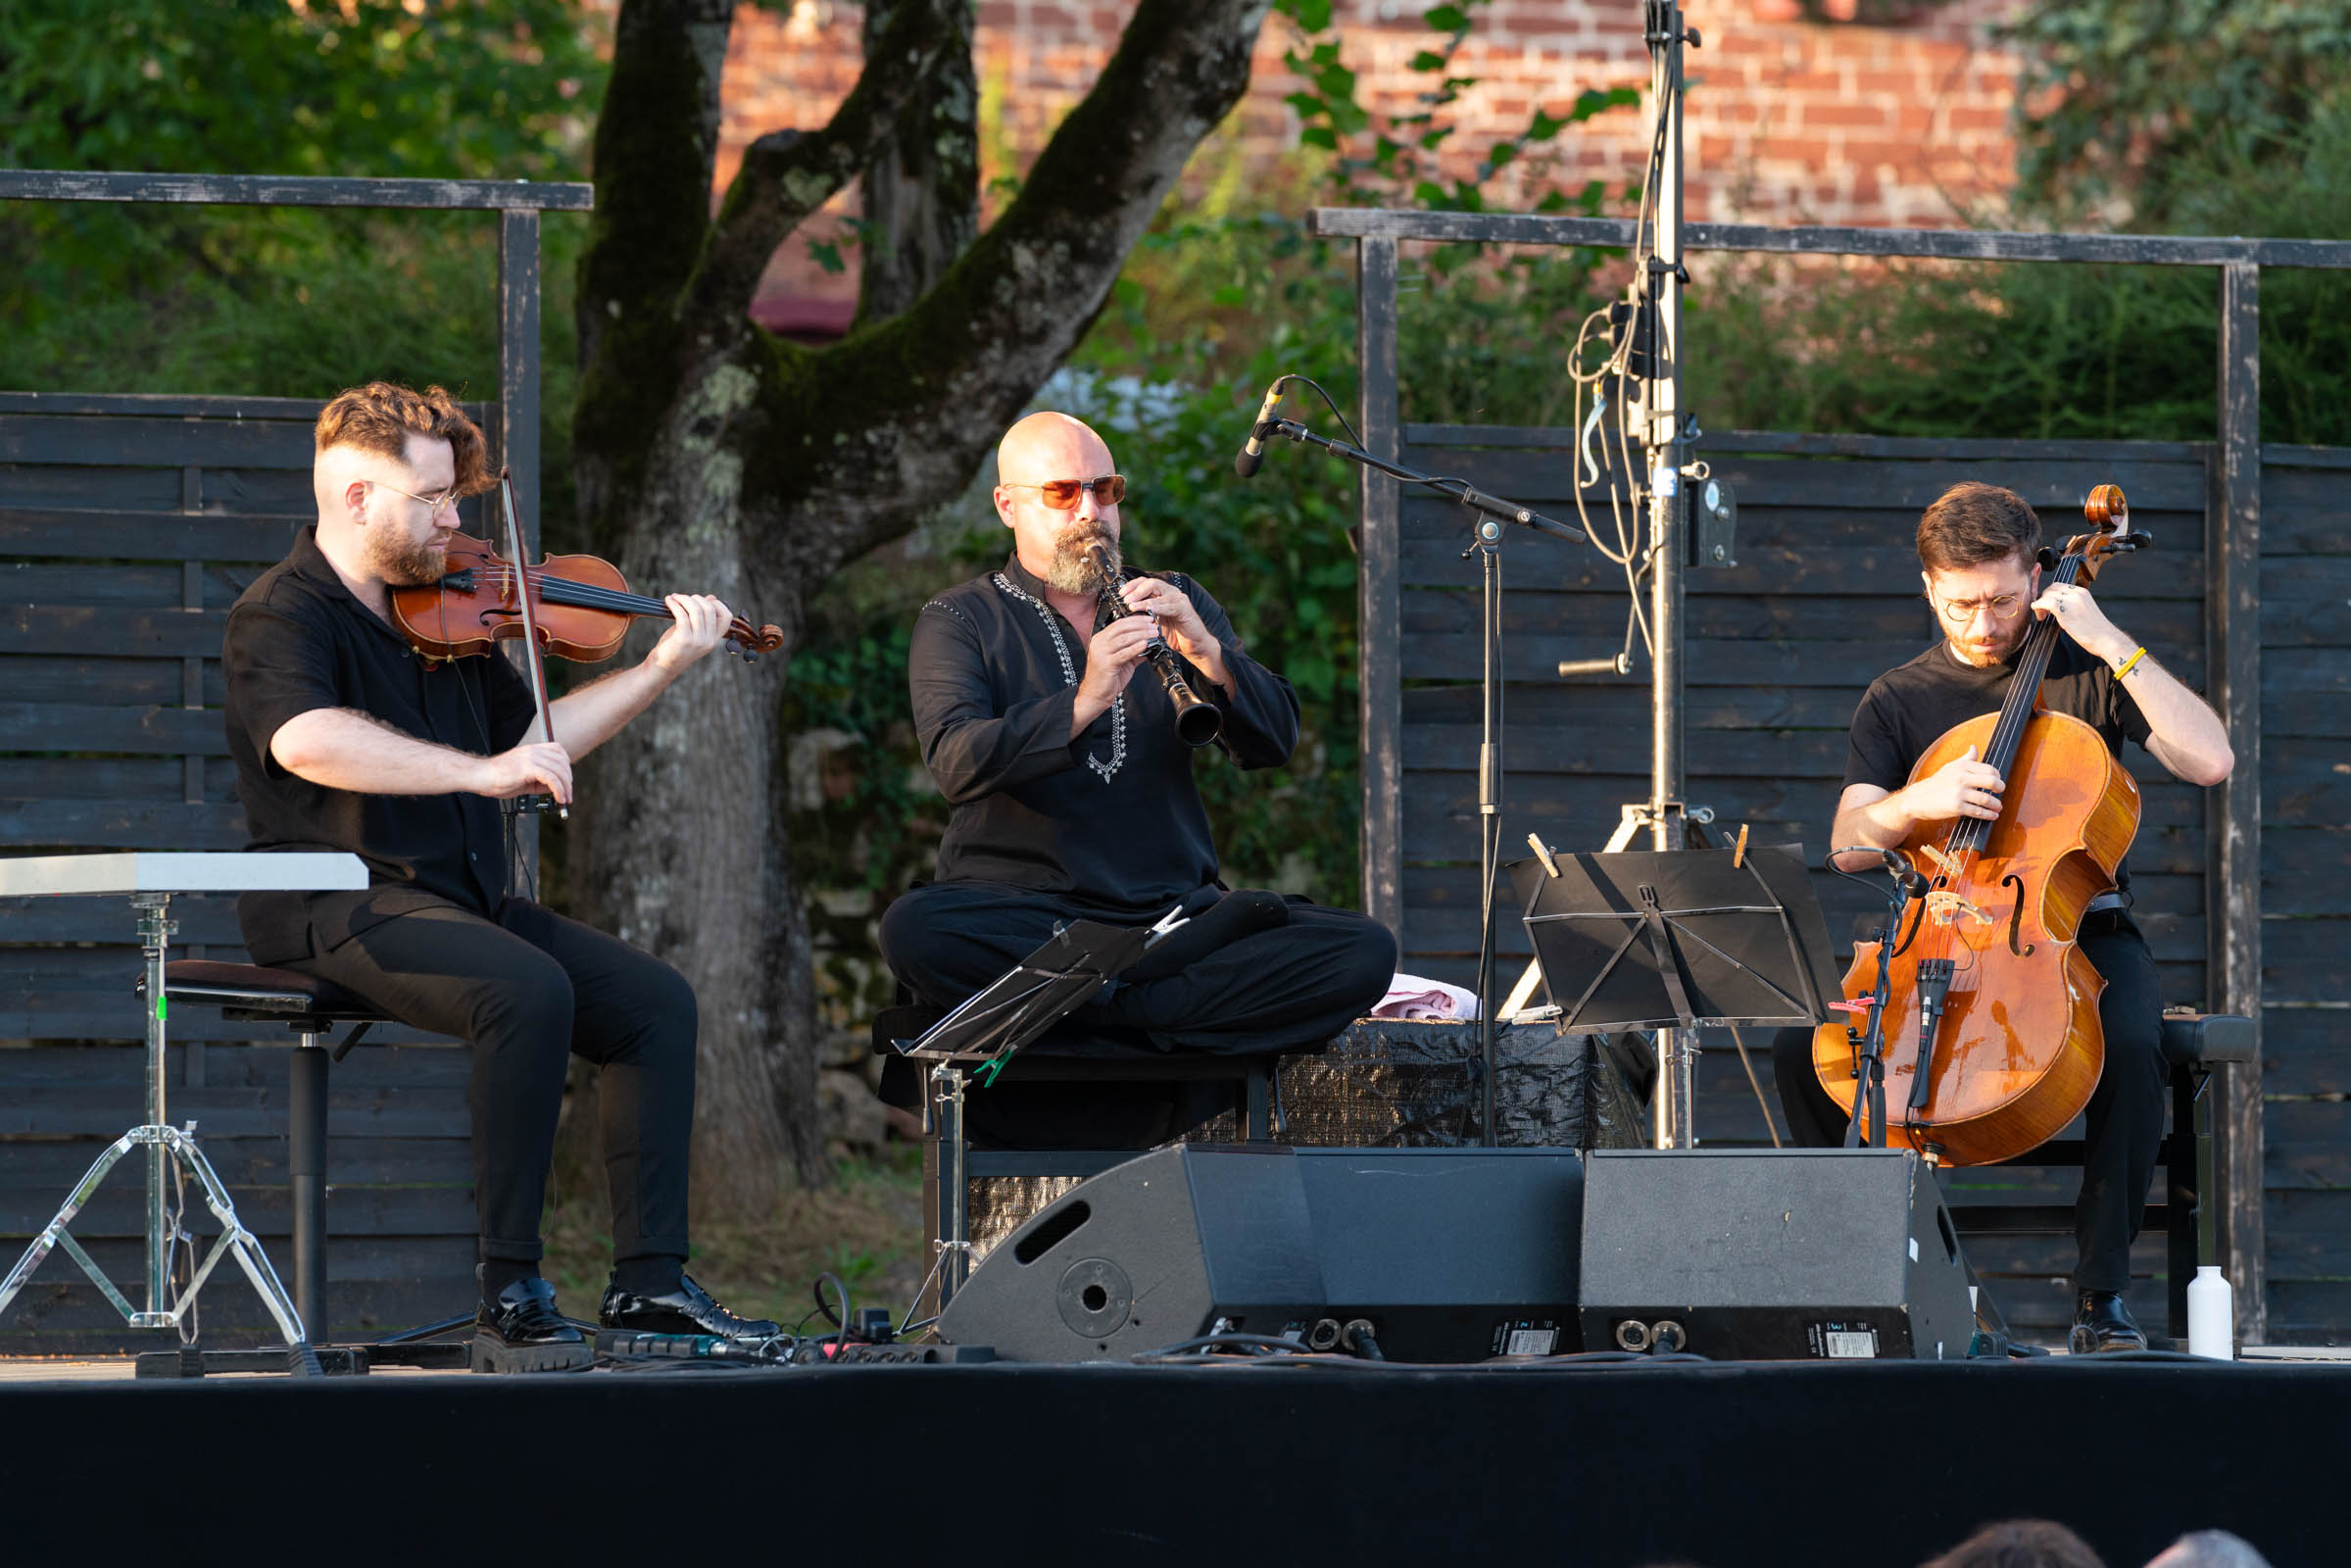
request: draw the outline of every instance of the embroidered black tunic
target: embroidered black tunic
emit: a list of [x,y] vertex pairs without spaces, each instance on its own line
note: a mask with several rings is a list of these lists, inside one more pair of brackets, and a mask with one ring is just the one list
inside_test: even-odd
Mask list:
[[[1013,558],[1003,569],[957,586],[925,604],[912,633],[909,666],[914,720],[928,770],[954,808],[937,861],[939,880],[984,882],[1056,894],[1108,914],[1154,916],[1176,898],[1216,880],[1219,858],[1193,774],[1193,750],[1174,733],[1172,705],[1153,670],[1140,667],[1112,708],[1071,741],[1075,697],[1086,667],[1087,642],[1047,603],[1045,586]],[[1191,670],[1194,690],[1219,707],[1224,723],[1217,744],[1243,768],[1278,767],[1288,760],[1298,738],[1298,705],[1288,681],[1249,659],[1222,609],[1200,585],[1178,573],[1164,578],[1185,593],[1219,645],[1233,685],[1228,692]]]

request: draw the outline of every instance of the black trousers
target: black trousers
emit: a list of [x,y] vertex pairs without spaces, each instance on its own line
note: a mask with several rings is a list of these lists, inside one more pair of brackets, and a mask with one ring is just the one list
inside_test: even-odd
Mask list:
[[[1141,1031],[1161,1049],[1245,1054],[1322,1045],[1378,1003],[1396,974],[1396,945],[1388,929],[1364,915],[1291,899],[1288,924],[1241,937],[1167,977],[1121,986],[1106,1000],[1076,1009],[1074,1021]],[[1079,903],[1027,889],[981,882],[948,881],[919,886],[893,903],[880,923],[879,944],[892,972],[922,1001],[941,1007],[956,1005],[1050,938],[1055,922],[1076,918],[1114,919]]]
[[325,953],[284,965],[339,984],[406,1024],[466,1040],[473,1047],[469,1088],[475,1194],[483,1258],[531,1262],[543,1255],[539,1225],[569,1054],[599,1063],[602,1136],[611,1189],[614,1259],[688,1255],[688,1171],[698,1017],[693,990],[673,968],[632,946],[528,901],[509,899],[491,920],[453,905],[399,915]]
[[[2106,982],[2099,1005],[2106,1058],[2100,1080],[2085,1108],[2082,1182],[2076,1207],[2076,1289],[2120,1292],[2130,1286],[2130,1248],[2140,1231],[2148,1189],[2162,1139],[2168,1099],[2169,1068],[2160,1050],[2162,1002],[2157,972],[2142,934],[2125,911],[2107,911],[2085,917],[2078,939],[2084,955]],[[1832,1147],[1841,1143],[1847,1117],[1821,1087],[1811,1063],[1812,1030],[1798,1028],[1779,1031],[1774,1046],[1775,1075],[1791,1135],[1799,1146]]]

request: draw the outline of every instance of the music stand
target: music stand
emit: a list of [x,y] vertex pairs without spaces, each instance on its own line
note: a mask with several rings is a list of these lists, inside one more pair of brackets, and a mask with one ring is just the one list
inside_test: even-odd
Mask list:
[[1725,851],[1701,850],[1552,854],[1552,861],[1521,860],[1508,867],[1561,1031],[1596,1032],[1637,1028],[1819,1024],[1827,1017],[1826,1004],[1840,995],[1824,920],[1800,848]]
[[[1188,921],[1180,903],[1151,927],[1126,927],[1080,919],[1056,924],[1051,938],[914,1040],[893,1040],[899,1054],[932,1063],[924,1103],[925,1119],[933,1117],[943,1154],[941,1222],[932,1273],[939,1281],[941,1310],[963,1282],[970,1251],[964,1168],[966,1065],[976,1064],[981,1085],[991,1085],[1008,1060],[1134,963],[1148,950]],[[919,1300],[932,1285],[927,1277],[915,1297]]]

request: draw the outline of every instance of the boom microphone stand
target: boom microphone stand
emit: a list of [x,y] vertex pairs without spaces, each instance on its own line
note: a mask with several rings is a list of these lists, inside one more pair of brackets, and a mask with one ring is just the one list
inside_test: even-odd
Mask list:
[[1509,501],[1481,492],[1461,479],[1426,474],[1372,455],[1357,444],[1322,437],[1296,420],[1261,418],[1251,437],[1252,446],[1276,436],[1321,448],[1404,482],[1427,487],[1456,499],[1473,517],[1472,542],[1461,554],[1480,556],[1483,612],[1482,724],[1479,768],[1481,847],[1480,956],[1477,990],[1480,1011],[1478,1068],[1483,1145],[1493,1148],[1497,1142],[1494,1054],[1496,1004],[1494,980],[1495,933],[1493,905],[1499,868],[1502,767],[1500,547],[1506,522],[1574,542],[1590,542],[1584,532]]

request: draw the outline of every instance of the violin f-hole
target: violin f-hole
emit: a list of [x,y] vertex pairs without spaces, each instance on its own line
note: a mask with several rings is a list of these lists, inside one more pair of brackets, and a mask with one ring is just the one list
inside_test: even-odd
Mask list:
[[2011,914],[2008,942],[2011,952],[2018,956],[2029,956],[2035,949],[2037,944],[2019,946],[2022,912],[2026,897],[2023,877],[2018,873],[2012,873],[2003,878],[2000,885],[2005,889],[2013,885],[2017,896]]

